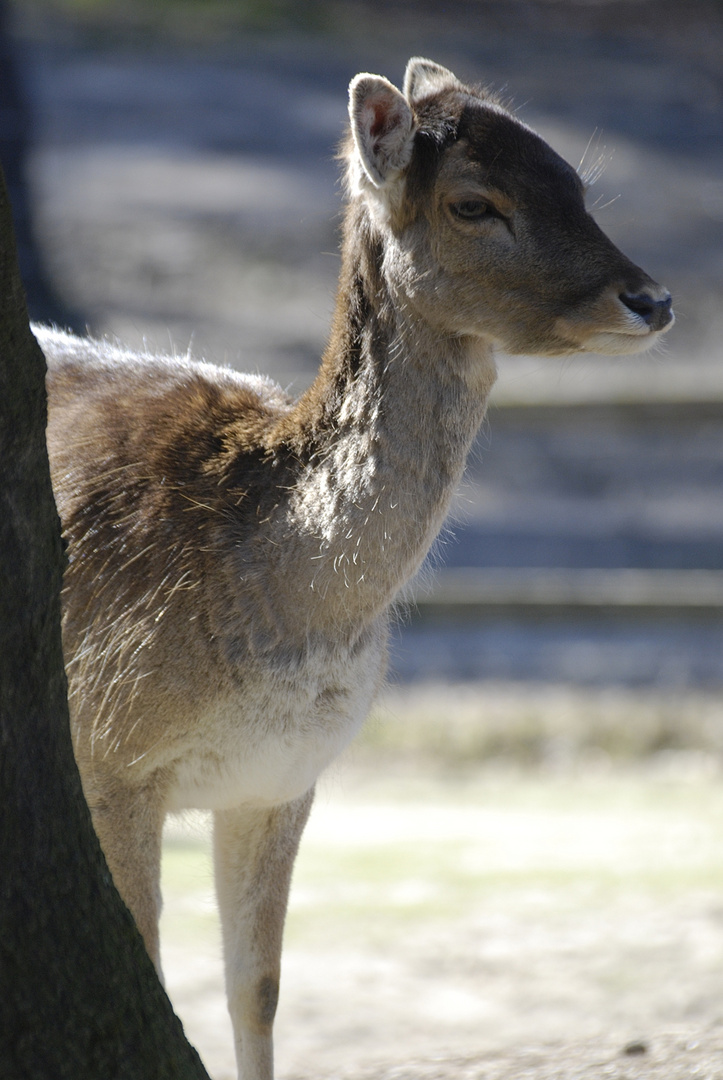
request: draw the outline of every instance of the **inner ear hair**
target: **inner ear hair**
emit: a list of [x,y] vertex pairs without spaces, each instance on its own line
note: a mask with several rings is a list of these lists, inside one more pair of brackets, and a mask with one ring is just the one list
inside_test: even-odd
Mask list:
[[349,96],[349,110],[351,129],[355,146],[365,172],[375,187],[382,187],[404,169],[410,161],[414,131],[414,118],[406,99],[394,85],[383,77],[365,73],[356,76],[350,85]]

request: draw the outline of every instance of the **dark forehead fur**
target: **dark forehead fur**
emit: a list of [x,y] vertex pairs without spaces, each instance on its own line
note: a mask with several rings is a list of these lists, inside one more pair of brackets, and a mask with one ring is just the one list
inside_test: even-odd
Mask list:
[[418,124],[413,157],[408,171],[408,190],[410,195],[419,197],[433,185],[445,154],[453,144],[460,142],[466,144],[468,158],[479,166],[479,178],[481,182],[510,196],[580,195],[582,184],[575,170],[540,137],[511,114],[491,92],[469,88],[451,88],[417,103],[415,110]]

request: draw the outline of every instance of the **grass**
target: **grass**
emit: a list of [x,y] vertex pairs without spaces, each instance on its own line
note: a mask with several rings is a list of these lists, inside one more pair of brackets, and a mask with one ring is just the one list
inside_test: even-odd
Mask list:
[[[723,705],[716,696],[610,689],[587,691],[564,687],[491,685],[472,687],[432,687],[390,691],[353,747],[321,782],[316,806],[304,839],[296,873],[299,920],[315,909],[322,928],[327,911],[363,907],[375,892],[381,908],[394,915],[404,906],[405,883],[418,882],[407,890],[411,909],[444,905],[460,911],[468,897],[492,887],[567,887],[573,879],[604,890],[623,880],[633,887],[660,889],[723,887],[723,786],[718,783],[723,746]],[[179,895],[213,890],[207,824],[174,828],[165,855],[166,890]],[[438,900],[443,880],[447,898]]]
[[723,794],[714,783],[649,775],[552,777],[520,773],[496,777],[488,774],[460,789],[451,783],[417,782],[414,794],[388,790],[382,802],[378,783],[372,784],[358,801],[336,798],[321,806],[304,842],[296,876],[297,901],[292,906],[291,932],[328,934],[331,918],[350,919],[365,908],[386,921],[470,917],[476,909],[501,897],[539,892],[602,904],[623,889],[670,897],[692,890],[723,890]]
[[[565,906],[605,907],[619,894],[641,893],[668,903],[690,892],[723,893],[723,788],[712,773],[636,767],[622,771],[582,769],[564,776],[548,772],[487,768],[460,778],[408,769],[401,773],[370,771],[357,766],[323,784],[297,860],[287,933],[290,943],[344,941],[366,923],[366,931],[378,941],[404,927],[471,918],[481,906],[520,905],[528,895],[543,895]],[[169,918],[197,934],[215,932],[209,836],[171,838],[164,856],[164,890]]]

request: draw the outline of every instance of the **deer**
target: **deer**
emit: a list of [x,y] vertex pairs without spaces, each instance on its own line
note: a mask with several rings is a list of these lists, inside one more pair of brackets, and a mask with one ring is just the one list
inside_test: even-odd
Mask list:
[[346,192],[339,285],[331,330],[316,380],[295,399],[267,378],[180,357],[134,353],[106,341],[75,337],[53,328],[34,328],[48,361],[49,447],[53,483],[68,552],[63,594],[63,633],[75,754],[95,827],[111,872],[161,977],[159,936],[161,835],[165,816],[193,807],[212,811],[216,891],[221,921],[226,987],[240,1078],[271,1080],[282,939],[292,870],[318,777],[356,735],[385,680],[390,619],[443,525],[494,384],[498,351],[556,357],[588,352],[619,355],[650,348],[673,323],[670,294],[627,258],[601,230],[585,207],[585,186],[576,170],[486,89],[463,84],[448,68],[415,56],[407,64],[402,91],[382,76],[361,72],[349,84],[349,127],[343,146]]

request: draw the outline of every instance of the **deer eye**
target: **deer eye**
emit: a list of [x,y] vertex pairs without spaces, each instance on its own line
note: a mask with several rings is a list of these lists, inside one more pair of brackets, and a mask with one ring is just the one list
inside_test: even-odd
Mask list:
[[502,218],[502,216],[491,203],[482,199],[470,199],[450,204],[450,208],[453,216],[461,220],[474,222],[487,218]]

